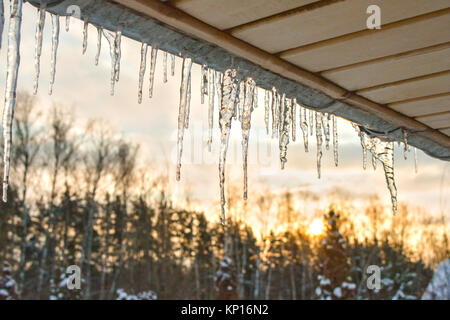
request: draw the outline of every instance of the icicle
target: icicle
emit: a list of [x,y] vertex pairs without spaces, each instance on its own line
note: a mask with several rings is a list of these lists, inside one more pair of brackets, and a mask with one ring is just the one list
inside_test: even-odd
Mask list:
[[3,0],[0,0],[0,50],[2,46],[2,37],[4,26],[4,7]]
[[104,30],[103,32],[109,44],[111,61],[111,81],[110,79],[111,85],[110,93],[112,97],[114,94],[114,90],[116,79],[116,72],[115,74],[116,66],[116,62],[117,58],[116,53],[116,35],[110,31]]
[[219,111],[221,106],[220,105],[222,101],[222,73],[218,71],[216,71],[215,76],[215,88],[217,96],[217,103],[218,101]]
[[259,88],[255,87],[253,99],[253,107],[255,110],[258,106],[258,89]]
[[280,155],[281,169],[284,169],[285,165],[287,161],[287,147],[289,143],[290,127],[291,106],[290,99],[287,99],[284,93],[281,99],[279,115],[280,120],[279,125],[279,143]]
[[371,138],[364,132],[360,130],[359,135],[360,133],[362,144],[379,160],[380,160],[383,165],[387,185],[391,196],[392,208],[394,215],[396,214],[397,210],[397,191],[395,183],[394,174],[394,142],[386,142],[382,141],[378,138]]
[[149,79],[149,98],[152,98],[153,94],[154,78],[155,71],[156,67],[156,61],[158,49],[153,46],[152,45],[151,54],[151,58],[149,74],[150,74]]
[[404,129],[402,129],[403,138],[404,152],[404,158],[406,161],[407,157],[407,152],[409,152],[408,137],[408,132]]
[[171,76],[174,76],[175,74],[175,56],[172,54],[170,55],[171,59]]
[[191,99],[191,77],[189,74],[188,83],[187,100],[186,104],[185,119],[185,123],[184,125],[187,130],[189,127],[190,107]]
[[244,180],[244,184],[243,199],[247,200],[248,196],[247,173],[248,147],[249,138],[251,126],[251,114],[253,111],[254,104],[253,99],[254,99],[255,81],[251,78],[247,78],[245,85],[245,101],[243,107],[241,126],[242,132],[242,148],[243,162]]
[[362,135],[360,134],[361,143],[363,155],[363,169],[366,170],[367,164],[367,149],[365,144],[364,144]]
[[303,135],[304,144],[305,152],[307,152],[309,151],[308,144],[308,126],[306,114],[306,110],[304,107],[300,106],[300,125]]
[[84,20],[83,29],[83,37],[82,50],[82,54],[84,55],[87,49],[88,31],[88,17],[86,16]]
[[291,105],[291,116],[292,134],[292,141],[295,142],[296,140],[296,112],[297,102],[295,98],[291,100],[292,104]]
[[332,122],[333,126],[333,143],[334,159],[335,165],[337,168],[338,164],[338,134],[337,123],[337,119],[335,115],[331,115]]
[[206,65],[202,65],[201,70],[201,83],[200,87],[201,99],[201,104],[204,104],[204,96],[207,95],[208,95],[208,69]]
[[219,125],[221,133],[220,158],[219,159],[219,174],[221,198],[221,206],[222,224],[225,224],[225,206],[226,202],[225,195],[225,176],[226,156],[232,121],[232,118],[235,112],[235,108],[237,95],[237,89],[236,70],[227,69],[224,74],[222,92],[222,101],[219,113]]
[[323,113],[322,116],[322,122],[324,134],[325,140],[325,144],[326,150],[329,150],[330,134],[329,113]]
[[418,171],[418,159],[417,148],[414,148],[414,152],[415,166],[415,172],[417,175]]
[[167,62],[168,54],[165,50],[163,53],[163,82],[166,83],[167,83],[168,79],[167,72]]
[[280,103],[279,94],[276,88],[272,86],[272,138],[274,138],[278,137],[278,132],[279,112],[279,101]]
[[50,81],[48,94],[51,95],[53,91],[53,87],[55,79],[56,67],[57,51],[59,43],[59,39],[60,25],[59,16],[57,15],[52,14],[51,16],[52,20],[52,45],[51,64]]
[[310,132],[310,136],[313,136],[314,130],[314,123],[315,111],[311,110],[309,110],[309,116]]
[[265,122],[266,132],[267,136],[269,133],[269,122],[270,104],[270,94],[269,90],[265,90],[264,104],[265,106],[265,114],[264,118]]
[[138,96],[138,103],[141,104],[142,102],[142,97],[144,77],[146,68],[146,61],[147,57],[148,45],[147,43],[142,42],[141,47],[141,56],[139,73],[139,77]]
[[320,180],[321,176],[321,168],[322,148],[323,139],[322,136],[322,114],[319,112],[314,112],[315,116],[316,131],[317,147],[317,169],[318,177]]
[[100,27],[96,27],[97,29],[97,50],[95,58],[95,65],[97,66],[99,62],[100,52],[101,54],[101,48],[102,32],[102,28]]
[[66,21],[65,28],[66,32],[68,32],[70,27],[70,17],[72,16],[68,15],[66,17]]
[[376,159],[375,155],[372,154],[372,166],[374,171],[376,171],[377,163],[376,164]]
[[120,71],[121,51],[121,36],[122,34],[121,30],[117,30],[115,34],[115,53],[116,57],[114,70],[115,76],[115,81],[118,82],[119,80]]
[[214,106],[215,84],[215,71],[209,67],[208,72],[208,82],[209,86],[208,95],[208,124],[209,128],[208,135],[208,139],[207,143],[209,152],[211,152],[212,148],[213,130],[213,126]]
[[7,72],[5,88],[5,102],[3,112],[3,128],[4,150],[3,161],[4,165],[3,176],[3,201],[7,203],[7,196],[9,180],[11,150],[12,144],[12,130],[15,104],[16,102],[16,97],[17,79],[20,61],[20,44],[21,32],[22,10],[22,0],[10,0],[10,15],[8,33],[7,66]]
[[245,93],[245,82],[243,81],[241,81],[239,85],[239,102],[238,106],[239,120],[240,121],[242,122],[242,118],[246,94]]
[[45,23],[46,4],[41,2],[41,6],[38,10],[38,19],[36,27],[35,40],[36,40],[35,49],[35,70],[34,87],[33,92],[36,96],[37,93],[39,80],[40,70],[40,59],[42,51],[43,30]]
[[192,60],[189,58],[184,58],[183,61],[182,72],[182,76],[180,90],[180,99],[178,119],[178,124],[177,147],[177,159],[176,180],[178,181],[180,180],[181,166],[181,162],[183,147],[183,140],[185,125],[187,100],[188,98],[188,91],[189,79],[191,75]]

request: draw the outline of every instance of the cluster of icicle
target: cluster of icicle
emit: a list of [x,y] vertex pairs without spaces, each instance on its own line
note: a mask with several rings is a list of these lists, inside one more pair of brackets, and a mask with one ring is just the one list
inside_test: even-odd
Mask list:
[[[201,69],[201,104],[208,96],[208,139],[207,144],[210,152],[213,141],[214,113],[215,108],[219,110],[220,146],[219,174],[222,224],[225,220],[225,178],[226,156],[232,121],[240,121],[242,136],[243,176],[243,197],[245,201],[248,197],[247,176],[247,163],[252,114],[258,106],[257,89],[254,79],[250,78],[242,80],[235,69],[228,69],[223,73],[203,65]],[[274,87],[270,90],[264,90],[264,119],[267,134],[278,140],[281,169],[284,169],[287,159],[287,151],[290,140],[295,141],[297,133],[297,123],[302,132],[305,152],[309,151],[309,136],[316,135],[317,155],[317,176],[321,178],[321,161],[323,153],[323,142],[328,151],[332,138],[334,162],[338,167],[338,138],[337,119],[335,115],[311,110],[299,104],[295,98],[289,98]],[[3,201],[7,202],[7,197],[12,139],[12,130],[18,71],[20,59],[19,52],[23,0],[10,0],[11,5],[8,34],[7,72],[3,121],[4,159]],[[367,150],[372,153],[372,163],[375,169],[377,159],[383,164],[387,183],[391,195],[393,211],[397,211],[397,193],[394,180],[394,170],[393,143],[370,137],[355,124],[360,137],[363,150],[363,167],[366,168]],[[191,78],[192,58],[183,58],[178,120],[176,179],[180,181],[184,131],[189,128],[190,103],[191,99]],[[110,31],[97,27],[97,48],[94,65],[98,65],[103,36],[108,40],[111,62],[110,94],[114,96],[114,86],[119,80],[121,53],[121,30]],[[36,29],[34,94],[38,91],[43,34],[46,12],[45,3],[38,9]],[[52,46],[49,94],[52,94],[55,79],[57,51],[59,42],[59,16],[50,13],[52,20]],[[138,102],[142,104],[142,93],[147,60],[148,44],[143,42],[141,46],[138,89]],[[153,88],[158,48],[152,45],[149,72],[149,97],[153,97]],[[162,50],[163,60],[164,84],[167,80],[169,54],[171,76],[175,74],[175,56]],[[86,53],[88,34],[88,18],[84,18],[82,52]],[[0,0],[0,41],[4,23],[3,10],[3,0]],[[70,16],[66,16],[66,31],[70,30]],[[406,132],[404,132],[405,156],[408,149]],[[417,172],[417,154],[415,149],[416,170]],[[215,96],[219,104],[215,106]]]

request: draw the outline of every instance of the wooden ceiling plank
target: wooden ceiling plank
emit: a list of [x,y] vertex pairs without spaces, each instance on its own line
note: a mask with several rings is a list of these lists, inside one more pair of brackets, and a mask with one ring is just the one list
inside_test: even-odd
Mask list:
[[385,83],[393,82],[426,75],[431,73],[435,73],[450,69],[450,41],[443,44],[415,50],[372,60],[338,68],[319,73],[330,80],[352,91],[375,86]]
[[428,96],[405,100],[399,102],[388,104],[388,107],[399,112],[408,116],[413,117],[425,115],[432,113],[438,112],[442,112],[450,110],[450,92],[446,93]]
[[366,11],[369,5],[378,5],[381,10],[382,29],[393,23],[406,20],[443,9],[448,8],[448,0],[436,0],[415,2],[412,6],[410,0],[396,0],[392,1],[378,0],[347,0],[345,1],[322,1],[311,4],[289,14],[281,14],[230,30],[232,35],[273,54],[274,53],[331,39],[345,35],[367,30],[366,20],[369,16]]
[[[450,36],[449,32],[436,32],[436,30],[450,30],[450,18],[449,20],[450,9],[445,9],[418,17],[384,26],[379,30],[367,30],[297,48],[283,52],[278,56],[294,64],[311,71],[315,72],[344,66],[400,53],[449,42]],[[333,59],[329,58],[332,52]]]
[[450,136],[450,128],[446,128],[444,129],[440,129],[439,131],[448,136]]
[[419,117],[421,118],[416,120],[423,123],[433,128],[438,130],[448,128],[450,125],[450,111],[443,113],[429,116]]
[[180,0],[172,1],[172,5],[197,18],[221,30],[226,29],[265,17],[273,15],[288,10],[306,5],[315,2],[319,0],[265,0],[263,5],[261,0],[252,0],[248,1],[236,0],[217,1],[207,0]]
[[450,80],[450,70],[420,77],[389,83],[377,86],[356,91],[357,94],[382,104],[385,104],[399,101],[407,99],[420,97],[432,94],[436,94],[448,92]]

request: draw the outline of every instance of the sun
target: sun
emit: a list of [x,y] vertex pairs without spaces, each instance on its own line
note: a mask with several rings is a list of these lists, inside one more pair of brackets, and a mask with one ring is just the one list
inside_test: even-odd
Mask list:
[[309,226],[309,231],[310,235],[315,236],[321,235],[325,230],[325,227],[322,219],[317,218],[313,220]]

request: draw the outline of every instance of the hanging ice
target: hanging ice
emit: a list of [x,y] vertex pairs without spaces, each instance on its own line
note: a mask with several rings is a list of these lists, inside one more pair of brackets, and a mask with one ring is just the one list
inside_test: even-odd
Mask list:
[[278,137],[279,116],[279,112],[280,96],[275,87],[272,87],[272,138],[274,138]]
[[143,85],[146,67],[147,54],[148,48],[148,44],[143,42],[142,41],[141,48],[141,56],[140,63],[139,76],[138,95],[138,103],[140,104],[142,103],[143,89]]
[[155,71],[156,67],[156,61],[158,49],[154,46],[152,46],[151,51],[151,59],[149,73],[149,98],[152,98],[153,94],[154,78]]
[[119,80],[120,71],[121,51],[121,36],[122,34],[121,30],[117,30],[115,34],[115,53],[116,57],[114,70],[115,76],[115,81],[118,82]]
[[82,54],[84,55],[87,49],[88,31],[88,17],[86,16],[84,20],[83,27],[83,37],[82,50]]
[[329,150],[330,134],[330,128],[329,119],[330,121],[329,114],[327,113],[323,113],[322,116],[322,122],[324,134],[325,140],[325,145],[327,150]]
[[118,42],[118,38],[117,34],[110,31],[104,30],[103,29],[103,33],[107,40],[109,44],[111,61],[111,89],[110,93],[113,97],[114,93],[114,89],[116,80],[117,62],[118,58],[117,53],[121,50],[117,50]]
[[338,164],[338,134],[337,123],[337,119],[335,115],[331,115],[332,122],[333,126],[333,141],[334,159],[335,165],[337,168]]
[[241,126],[242,132],[242,148],[243,162],[244,180],[244,184],[243,199],[247,200],[248,196],[247,173],[248,147],[249,138],[251,126],[251,115],[253,111],[254,104],[253,99],[254,99],[255,81],[251,78],[247,78],[245,85],[245,101],[243,106]]
[[245,100],[245,82],[243,81],[241,81],[239,85],[239,99],[238,107],[239,121],[243,122],[242,121],[242,118],[244,106]]
[[310,132],[310,136],[313,136],[314,130],[314,115],[315,111],[311,110],[309,110],[309,116]]
[[189,75],[188,81],[187,98],[185,116],[185,129],[188,129],[189,127],[190,108],[191,98],[191,76]]
[[3,112],[3,128],[4,150],[3,161],[4,165],[3,176],[3,195],[2,200],[7,203],[7,196],[9,181],[10,161],[12,142],[12,130],[14,111],[16,100],[16,92],[18,71],[20,62],[20,44],[21,32],[22,10],[22,0],[10,0],[10,15],[8,33],[7,65],[6,70],[7,73],[5,87],[5,102]]
[[3,0],[0,0],[0,50],[2,46],[2,37],[4,26],[4,7]]
[[166,83],[167,83],[168,79],[167,74],[167,61],[168,55],[167,51],[164,51],[163,54],[163,82]]
[[219,109],[220,111],[220,105],[222,101],[222,73],[218,71],[216,71],[215,74],[215,88],[217,96],[217,100]]
[[102,32],[102,28],[100,27],[96,27],[97,29],[97,50],[95,58],[95,65],[97,66],[99,62],[99,59],[101,51]]
[[305,152],[307,152],[309,151],[308,144],[308,126],[306,114],[306,110],[304,107],[300,106],[300,127],[302,131],[303,135],[304,144]]
[[371,138],[364,132],[360,130],[361,141],[365,146],[383,165],[387,185],[390,192],[393,212],[395,214],[397,211],[397,191],[395,183],[394,174],[394,143],[382,141],[378,138]]
[[264,121],[265,119],[266,134],[269,134],[269,122],[270,104],[270,92],[267,90],[265,90],[264,103],[265,108]]
[[291,104],[290,99],[287,99],[284,93],[281,99],[279,115],[280,122],[279,123],[279,143],[280,155],[281,169],[284,169],[285,165],[287,161],[287,147],[289,143],[290,127],[291,108]]
[[208,142],[207,140],[208,149],[211,153],[213,134],[213,126],[214,106],[215,84],[215,72],[212,68],[208,69],[208,83],[209,87],[208,94],[208,124],[209,128],[208,135]]
[[296,112],[297,102],[295,98],[291,100],[291,116],[292,134],[292,141],[295,142],[296,140]]
[[70,17],[72,16],[68,15],[66,17],[66,21],[65,28],[66,32],[68,32],[70,27]]
[[406,161],[407,157],[407,152],[409,152],[408,137],[408,132],[404,129],[402,129],[403,140],[404,150],[404,158]]
[[376,171],[377,164],[376,162],[376,158],[372,153],[372,166],[374,171]]
[[321,168],[322,148],[323,139],[322,136],[322,114],[319,112],[314,112],[315,116],[315,122],[316,126],[315,130],[316,130],[317,151],[317,169],[318,177],[320,180],[321,176]]
[[171,76],[174,76],[175,74],[175,56],[172,54],[170,55],[171,59]]
[[36,41],[35,48],[35,55],[34,59],[35,67],[35,71],[34,86],[33,93],[36,94],[38,89],[40,70],[40,61],[42,50],[43,30],[45,22],[46,4],[42,2],[41,6],[38,10],[38,19],[36,27],[35,40]]
[[182,76],[180,90],[180,98],[178,120],[178,124],[177,147],[177,157],[176,180],[178,181],[180,180],[181,168],[181,162],[183,147],[183,141],[185,125],[187,101],[188,97],[188,88],[191,74],[192,60],[189,58],[184,58],[183,61],[182,72]]
[[53,90],[53,85],[54,85],[56,69],[57,51],[59,43],[59,39],[60,25],[59,16],[57,15],[52,14],[51,16],[52,20],[52,45],[51,64],[50,81],[48,94],[51,95]]
[[362,148],[363,156],[363,169],[366,170],[367,164],[367,148],[366,144],[364,140],[364,136],[362,131],[358,129],[359,134]]
[[225,175],[226,157],[231,126],[232,122],[232,118],[235,112],[235,106],[236,102],[237,90],[236,70],[227,69],[224,74],[222,92],[222,102],[219,111],[219,125],[221,133],[220,155],[219,162],[219,176],[220,184],[221,204],[222,224],[225,224],[225,206],[226,202],[225,195]]
[[202,65],[201,72],[201,83],[200,88],[201,100],[201,104],[204,104],[204,96],[207,95],[208,95],[208,69],[206,65]]

